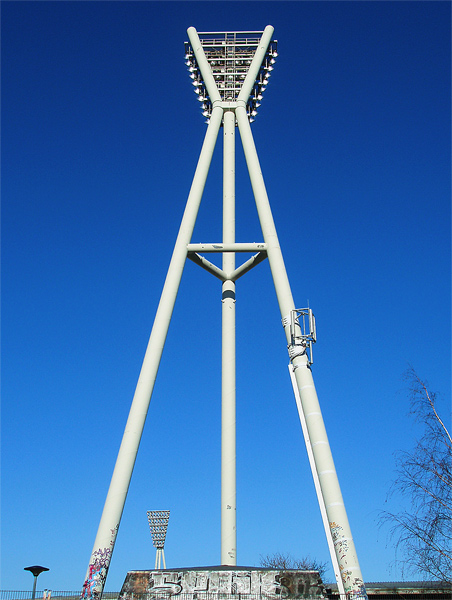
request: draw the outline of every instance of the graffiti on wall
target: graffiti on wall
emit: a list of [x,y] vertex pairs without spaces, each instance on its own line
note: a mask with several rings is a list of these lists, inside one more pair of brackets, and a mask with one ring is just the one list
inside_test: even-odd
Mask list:
[[195,570],[132,571],[128,573],[120,594],[120,600],[152,600],[157,598],[183,595],[184,599],[189,598],[201,598],[207,595],[249,595],[272,598],[287,598],[291,596],[316,596],[323,599],[326,595],[326,591],[317,572],[286,571],[253,569],[246,570],[221,568],[217,570],[213,569]]

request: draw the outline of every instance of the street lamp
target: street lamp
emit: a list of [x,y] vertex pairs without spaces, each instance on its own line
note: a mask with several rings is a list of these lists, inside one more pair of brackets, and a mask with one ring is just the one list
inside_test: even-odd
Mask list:
[[37,578],[41,573],[45,571],[49,571],[49,568],[48,568],[41,566],[30,566],[23,569],[29,571],[33,574],[34,578],[33,588],[32,595],[32,600],[35,600],[36,588],[37,582]]

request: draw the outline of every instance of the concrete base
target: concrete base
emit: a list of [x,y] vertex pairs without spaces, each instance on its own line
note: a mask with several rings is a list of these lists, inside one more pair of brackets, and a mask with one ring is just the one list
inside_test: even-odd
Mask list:
[[209,600],[211,596],[227,598],[231,596],[241,600],[247,600],[246,596],[253,600],[258,597],[270,598],[327,598],[326,589],[317,571],[280,570],[250,567],[224,566],[199,567],[180,569],[170,569],[147,571],[130,571],[126,577],[119,596],[119,600],[154,600],[171,596],[178,597],[182,600]]

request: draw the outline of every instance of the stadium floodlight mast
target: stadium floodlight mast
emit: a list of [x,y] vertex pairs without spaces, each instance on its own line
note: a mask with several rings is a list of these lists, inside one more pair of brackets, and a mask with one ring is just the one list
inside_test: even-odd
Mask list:
[[[96,537],[82,593],[85,598],[99,597],[103,590],[158,369],[186,259],[190,259],[222,281],[222,456],[221,479],[221,564],[236,566],[236,470],[235,375],[236,367],[235,344],[235,282],[263,260],[268,259],[282,320],[290,361],[289,367],[297,403],[339,590],[351,598],[367,598],[366,592],[312,376],[312,345],[315,341],[315,323],[311,309],[296,309],[293,298],[250,126],[256,115],[269,81],[277,53],[277,42],[272,39],[274,28],[268,25],[263,32],[212,32],[198,33],[192,26],[187,31],[189,40],[185,45],[185,59],[195,92],[208,125],[160,300]],[[191,240],[216,141],[223,125],[223,241],[196,245]],[[263,236],[262,243],[235,243],[235,135],[236,125],[240,135]],[[222,269],[211,263],[203,254],[222,253]],[[253,255],[237,268],[235,262],[236,253],[248,253]]]
[[169,509],[162,511],[147,511],[147,515],[154,546],[156,549],[155,569],[161,569],[161,563],[163,560],[163,566],[166,570],[166,565],[164,553],[164,547],[170,513]]

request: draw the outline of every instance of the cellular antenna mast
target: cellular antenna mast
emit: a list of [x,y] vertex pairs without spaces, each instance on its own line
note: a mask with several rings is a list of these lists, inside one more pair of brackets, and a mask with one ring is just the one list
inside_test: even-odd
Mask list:
[[[102,593],[163,349],[186,259],[190,259],[222,282],[222,456],[221,481],[221,565],[236,566],[236,531],[235,314],[235,293],[236,281],[261,262],[268,259],[279,306],[290,360],[290,370],[313,473],[339,587],[351,598],[367,598],[365,589],[311,372],[312,345],[315,341],[315,324],[311,309],[296,309],[285,267],[250,125],[255,118],[274,65],[277,54],[277,43],[273,38],[273,27],[267,26],[263,32],[212,32],[198,33],[192,26],[187,31],[189,40],[185,45],[185,58],[195,92],[208,125],[140,374],[93,549],[83,590],[83,597],[99,597]],[[223,126],[223,240],[211,243],[193,243],[191,239],[217,138]],[[237,243],[235,239],[235,139],[236,125],[240,135],[264,240],[259,243]],[[222,269],[211,263],[204,255],[210,253],[222,253]],[[236,267],[236,256],[239,252],[253,255]]]

